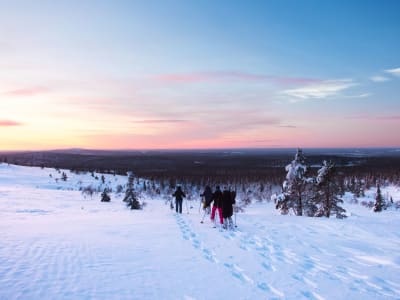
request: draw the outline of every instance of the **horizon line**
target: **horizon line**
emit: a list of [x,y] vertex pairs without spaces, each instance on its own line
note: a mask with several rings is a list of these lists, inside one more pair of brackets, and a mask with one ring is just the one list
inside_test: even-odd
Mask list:
[[0,150],[0,153],[21,152],[44,152],[67,151],[98,151],[121,152],[127,152],[160,151],[215,151],[238,150],[282,150],[305,149],[327,149],[325,150],[333,149],[337,150],[344,149],[361,149],[359,150],[368,149],[393,149],[400,148],[400,146],[379,146],[344,147],[300,147],[294,146],[292,147],[244,147],[212,148],[131,148],[123,149],[89,148],[58,148],[52,149],[29,149],[31,150],[24,149],[4,150]]

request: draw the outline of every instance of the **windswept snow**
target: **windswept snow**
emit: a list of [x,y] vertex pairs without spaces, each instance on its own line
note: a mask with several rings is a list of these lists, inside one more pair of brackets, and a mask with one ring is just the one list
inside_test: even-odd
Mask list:
[[[379,299],[400,299],[400,220],[398,210],[375,213],[361,205],[345,204],[350,216],[345,220],[288,216],[279,215],[272,204],[254,204],[237,216],[237,231],[224,231],[219,228],[214,229],[209,222],[200,224],[199,203],[195,201],[183,204],[184,214],[176,215],[162,199],[146,199],[147,205],[142,211],[132,211],[126,208],[121,198],[112,193],[110,203],[100,203],[100,195],[84,198],[77,187],[92,184],[97,187],[100,181],[88,175],[67,174],[69,180],[55,182],[54,176],[61,176],[55,170],[23,167],[0,164],[0,299]],[[104,175],[110,187],[126,183],[127,177]]]

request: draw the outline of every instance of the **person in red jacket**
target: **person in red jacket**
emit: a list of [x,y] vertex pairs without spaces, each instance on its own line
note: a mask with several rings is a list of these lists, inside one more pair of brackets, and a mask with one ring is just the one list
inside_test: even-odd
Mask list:
[[213,199],[212,197],[213,205],[211,215],[211,221],[214,222],[215,218],[215,214],[217,210],[218,212],[221,226],[223,224],[222,209],[222,193],[219,186],[216,186],[216,189],[214,193],[213,194]]

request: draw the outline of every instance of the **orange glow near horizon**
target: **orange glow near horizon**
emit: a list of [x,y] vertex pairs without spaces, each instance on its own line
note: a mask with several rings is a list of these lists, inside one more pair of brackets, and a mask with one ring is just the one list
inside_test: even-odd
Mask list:
[[[23,150],[44,150],[68,148],[109,149],[187,149],[327,147],[400,147],[400,136],[397,131],[400,126],[400,71],[399,42],[391,37],[398,35],[397,3],[371,4],[376,15],[361,12],[358,4],[332,4],[336,10],[328,10],[316,0],[309,8],[293,0],[292,8],[297,7],[298,18],[292,18],[290,8],[275,1],[261,1],[256,5],[234,1],[228,5],[233,18],[222,18],[227,4],[223,1],[186,1],[158,2],[157,7],[145,1],[122,1],[102,3],[79,1],[75,4],[61,1],[42,1],[39,6],[33,1],[5,1],[0,9],[0,151]],[[333,12],[340,11],[340,23]]]
[[[238,135],[231,132],[225,132],[207,137],[207,133],[198,138],[189,136],[191,132],[195,132],[196,128],[187,128],[173,127],[168,129],[162,128],[158,129],[135,125],[136,135],[132,129],[127,129],[122,131],[101,129],[85,130],[89,125],[78,121],[74,126],[53,122],[52,124],[44,123],[44,125],[30,126],[24,125],[0,127],[2,138],[0,151],[25,150],[46,150],[76,148],[113,150],[158,149],[216,149],[239,148],[294,148],[298,147],[307,148],[352,148],[375,147],[398,147],[398,145],[391,143],[395,136],[383,135],[378,134],[379,138],[372,141],[365,141],[364,137],[356,130],[350,135],[343,137],[341,132],[330,132],[330,138],[324,138],[325,133],[305,128],[280,128],[272,127],[264,134],[253,134],[252,136]],[[147,134],[140,133],[147,131]]]

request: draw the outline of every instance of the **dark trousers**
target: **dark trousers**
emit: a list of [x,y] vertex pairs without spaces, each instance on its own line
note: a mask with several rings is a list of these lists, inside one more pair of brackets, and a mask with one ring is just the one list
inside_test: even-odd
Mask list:
[[182,205],[183,201],[182,199],[180,200],[177,199],[176,202],[176,212],[182,213]]

